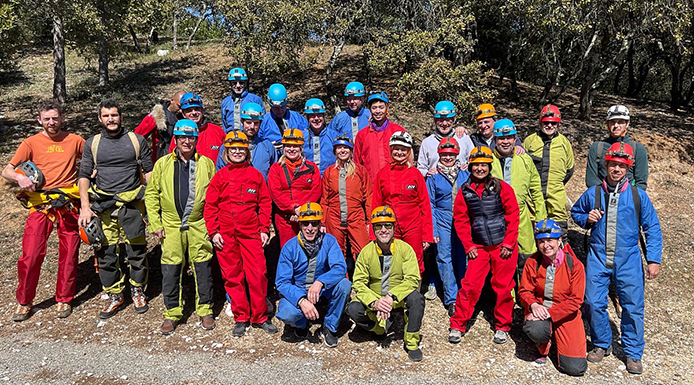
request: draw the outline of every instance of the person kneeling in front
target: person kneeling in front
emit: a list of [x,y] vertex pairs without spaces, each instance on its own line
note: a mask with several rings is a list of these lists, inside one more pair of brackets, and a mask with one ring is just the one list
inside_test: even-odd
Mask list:
[[391,310],[405,306],[405,317],[406,323],[404,335],[405,348],[410,359],[417,362],[422,360],[423,355],[419,347],[420,336],[419,332],[425,307],[425,297],[417,290],[420,284],[419,266],[413,248],[403,241],[394,239],[394,229],[396,222],[395,213],[387,206],[379,206],[372,212],[371,222],[376,239],[365,246],[356,262],[353,285],[356,296],[346,309],[347,313],[357,326],[381,336],[386,334],[391,324]]
[[298,235],[287,242],[282,249],[278,262],[276,286],[281,296],[276,316],[285,323],[293,327],[295,336],[302,340],[308,337],[310,331],[308,322],[319,319],[319,313],[316,304],[327,304],[327,311],[321,332],[324,342],[329,347],[333,348],[338,346],[337,328],[351,290],[351,283],[346,277],[347,268],[344,257],[335,237],[320,231],[324,214],[320,204],[309,202],[300,207],[298,219],[300,224],[300,231]]

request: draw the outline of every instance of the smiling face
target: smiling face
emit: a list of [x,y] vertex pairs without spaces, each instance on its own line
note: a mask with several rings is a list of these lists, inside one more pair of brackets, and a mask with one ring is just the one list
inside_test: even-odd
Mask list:
[[408,159],[410,148],[400,145],[393,145],[389,147],[391,151],[391,156],[394,162],[398,164],[403,163]]
[[629,125],[629,121],[624,119],[611,119],[606,122],[607,127],[612,138],[616,138],[623,137],[626,133]]
[[478,132],[484,137],[488,139],[493,136],[493,126],[495,121],[493,117],[488,117],[480,119],[476,121]]
[[364,97],[348,96],[346,98],[348,109],[355,113],[356,113],[362,108],[364,100]]
[[629,168],[627,164],[621,162],[615,161],[606,161],[605,166],[607,170],[607,182],[611,185],[615,185],[621,181],[626,175]]
[[488,163],[474,163],[472,164],[471,165],[471,174],[475,179],[480,180],[485,179],[490,172],[490,164]]
[[284,147],[284,152],[283,152],[286,158],[293,162],[297,160],[301,157],[302,151],[302,146],[297,144],[285,144]]
[[300,224],[302,234],[304,238],[308,241],[313,241],[317,236],[320,229],[321,221],[301,221]]
[[449,152],[443,152],[445,153],[440,153],[439,156],[440,161],[444,166],[449,167],[453,166],[454,165],[457,158],[457,154]]
[[342,162],[347,162],[352,156],[352,149],[349,147],[345,145],[337,145],[335,148],[335,154],[338,160]]
[[549,137],[553,136],[556,132],[558,128],[559,123],[555,122],[543,121],[544,122],[540,122],[540,127],[543,133]]
[[109,108],[101,107],[100,113],[99,120],[103,126],[108,132],[113,134],[118,133],[121,129],[121,116],[117,107]]
[[448,135],[452,129],[454,124],[455,118],[456,117],[452,117],[448,118],[434,118],[434,120],[435,124],[438,129],[439,132],[444,135]]
[[387,117],[387,104],[382,101],[375,101],[371,103],[370,110],[373,119],[376,124],[380,125],[384,122]]
[[39,117],[37,118],[39,122],[43,128],[44,132],[50,137],[56,137],[61,133],[61,129],[64,118],[58,110],[54,109],[44,111],[40,111]]
[[373,229],[377,239],[380,244],[385,245],[389,244],[393,240],[394,236],[394,223],[386,222],[388,223],[380,223],[372,224]]
[[537,247],[541,254],[553,262],[559,250],[560,243],[558,238],[542,238],[537,240]]
[[245,162],[247,158],[248,154],[248,149],[241,147],[227,147],[227,155],[231,163],[237,164]]
[[177,135],[176,140],[177,147],[180,153],[185,157],[190,157],[194,153],[197,141],[197,137],[193,136]]
[[246,80],[232,80],[231,79],[230,84],[231,82],[232,92],[237,95],[240,95],[245,91],[247,82]]
[[190,107],[182,110],[182,115],[183,115],[185,119],[189,119],[193,121],[200,126],[203,119],[204,109],[201,107]]
[[515,135],[509,135],[507,136],[495,137],[496,143],[496,149],[501,155],[506,157],[511,156],[515,149],[515,145],[516,137]]
[[317,134],[321,132],[324,127],[325,119],[325,114],[321,113],[315,113],[311,114],[307,114],[309,125],[312,131]]

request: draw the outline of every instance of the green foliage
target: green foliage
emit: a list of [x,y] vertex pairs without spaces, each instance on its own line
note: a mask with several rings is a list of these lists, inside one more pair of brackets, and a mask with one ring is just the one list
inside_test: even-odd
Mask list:
[[17,3],[13,0],[0,0],[0,40],[3,44],[0,44],[0,69],[11,69],[14,65],[13,57],[18,48],[22,43],[22,38],[19,27],[19,22],[16,11]]

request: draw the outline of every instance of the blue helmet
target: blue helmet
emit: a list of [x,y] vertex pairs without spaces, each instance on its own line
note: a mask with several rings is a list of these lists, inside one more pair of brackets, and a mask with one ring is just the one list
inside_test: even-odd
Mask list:
[[174,128],[173,135],[176,136],[191,136],[198,137],[199,133],[197,124],[193,121],[188,119],[180,119],[176,124]]
[[230,81],[237,80],[241,80],[245,81],[249,79],[248,78],[247,74],[244,69],[237,67],[232,69],[231,69],[228,75],[228,80]]
[[344,135],[341,135],[336,138],[333,143],[333,152],[335,152],[336,147],[339,145],[343,145],[348,147],[352,150],[354,146],[352,140],[348,137]]
[[367,105],[370,107],[373,102],[377,101],[381,101],[387,104],[389,104],[389,100],[385,92],[381,91],[380,91],[372,93],[368,98],[367,101]]
[[241,111],[240,116],[241,119],[254,120],[258,120],[263,121],[263,111],[261,106],[256,103],[250,102],[244,104]]
[[434,118],[451,118],[456,116],[455,108],[452,102],[448,101],[441,101],[436,104],[434,114]]
[[516,128],[514,124],[511,120],[507,119],[500,119],[494,123],[493,130],[495,137],[499,137],[515,135],[517,134]]
[[304,111],[305,114],[310,114],[325,113],[325,106],[322,100],[316,98],[312,98],[312,99],[307,100],[305,104]]
[[270,86],[268,90],[268,103],[272,106],[281,107],[286,105],[288,100],[287,92],[285,87],[282,84],[276,83]]
[[183,109],[194,107],[198,107],[203,108],[203,103],[202,99],[199,94],[195,93],[185,93],[180,100],[180,108]]
[[558,223],[551,219],[544,219],[537,223],[534,230],[535,234],[535,239],[554,238],[562,238],[562,230]]
[[365,96],[365,89],[363,84],[359,82],[351,82],[346,86],[344,94],[346,96],[351,96],[358,97]]

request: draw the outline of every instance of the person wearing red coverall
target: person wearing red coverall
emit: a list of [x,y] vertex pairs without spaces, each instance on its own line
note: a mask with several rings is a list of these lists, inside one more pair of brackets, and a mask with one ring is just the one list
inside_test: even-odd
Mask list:
[[300,206],[307,202],[319,202],[321,195],[321,178],[319,169],[316,164],[304,158],[303,153],[304,137],[300,129],[285,129],[282,137],[283,153],[278,162],[272,165],[268,173],[268,185],[273,202],[275,206],[274,222],[281,246],[299,233],[298,213]]
[[[347,255],[347,239],[349,238],[352,253],[355,261],[362,249],[369,241],[367,222],[372,205],[372,197],[373,185],[365,168],[352,160],[353,145],[350,138],[342,136],[335,139],[333,143],[333,150],[337,159],[336,163],[325,170],[322,181],[322,201],[325,208],[325,222],[326,232],[336,237],[343,254]],[[353,269],[353,265],[348,267],[348,271]]]
[[423,253],[433,241],[433,224],[432,215],[428,192],[425,181],[420,171],[410,163],[413,142],[412,138],[408,132],[395,132],[389,140],[392,163],[379,171],[375,180],[372,205],[375,207],[387,205],[394,210],[397,220],[395,237],[406,242],[414,249],[417,259],[421,276],[424,272]]
[[[203,101],[197,93],[186,93],[181,98],[181,111],[183,118],[192,120],[199,126],[199,131],[198,142],[196,148],[197,153],[207,157],[216,162],[218,158],[219,151],[225,140],[226,135],[224,131],[220,126],[210,123],[204,113]],[[170,153],[176,148],[176,143],[173,139],[169,148]]]
[[268,318],[266,301],[267,289],[266,262],[264,258],[263,247],[268,245],[271,207],[270,196],[262,174],[248,163],[249,153],[247,135],[237,131],[235,136],[226,140],[224,146],[229,155],[230,163],[215,174],[208,186],[205,209],[203,214],[208,232],[217,251],[217,256],[225,283],[225,289],[231,300],[231,306],[236,323],[231,335],[241,338],[251,323],[269,333],[276,333],[277,329]]
[[182,118],[180,114],[180,103],[181,97],[186,93],[183,91],[179,91],[173,95],[169,101],[164,101],[155,105],[153,109],[141,122],[134,130],[135,133],[141,135],[146,138],[152,134],[152,162],[155,163],[157,159],[169,154],[169,144],[173,137],[174,125]]
[[470,178],[462,185],[454,203],[454,225],[468,257],[468,264],[465,276],[461,281],[461,288],[457,295],[454,314],[450,319],[449,343],[459,343],[466,330],[465,325],[472,315],[490,269],[492,273],[491,284],[496,294],[495,316],[496,320],[494,342],[498,344],[506,343],[511,326],[514,301],[511,294],[515,285],[514,278],[518,256],[517,244],[519,221],[519,208],[513,188],[503,181],[493,177],[490,173],[494,155],[488,147],[479,146],[473,149],[470,155],[468,169],[471,173]]
[[582,376],[587,369],[585,330],[580,309],[584,299],[586,279],[583,265],[576,257],[569,246],[564,247],[562,240],[562,229],[558,223],[551,219],[546,219],[538,223],[535,228],[535,237],[539,251],[529,258],[524,268],[518,292],[521,304],[525,309],[525,321],[523,330],[539,349],[534,361],[539,364],[545,364],[550,350],[552,334],[557,345],[558,361],[558,368],[569,375]]
[[405,129],[399,125],[389,121],[389,100],[385,92],[378,92],[370,95],[367,100],[367,105],[370,110],[371,116],[369,125],[359,130],[356,136],[354,144],[354,162],[367,168],[371,180],[375,180],[377,173],[390,162],[389,151],[389,141],[394,132],[405,131]]

